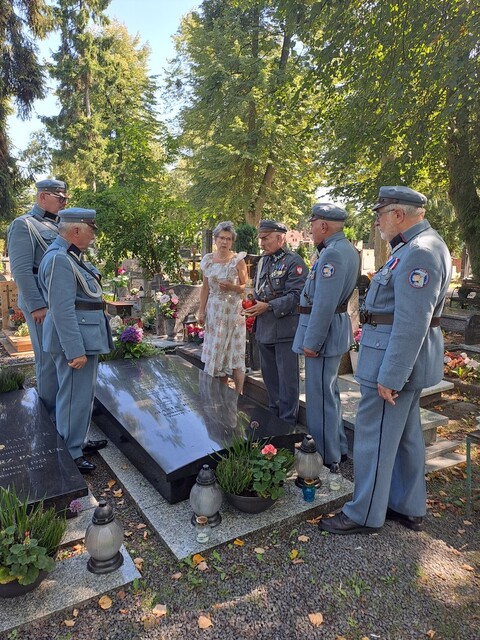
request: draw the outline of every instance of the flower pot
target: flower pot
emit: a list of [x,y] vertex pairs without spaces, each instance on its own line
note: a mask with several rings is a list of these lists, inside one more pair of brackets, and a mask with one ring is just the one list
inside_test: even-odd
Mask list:
[[0,584],[0,598],[12,598],[24,595],[32,591],[39,586],[41,582],[45,579],[49,572],[43,570],[39,572],[37,579],[33,582],[27,585],[22,585],[16,580],[10,582],[5,584]]
[[351,350],[349,353],[350,355],[350,360],[353,374],[354,372],[355,374],[357,367],[358,359],[358,355],[359,355],[358,351]]
[[275,500],[271,498],[265,498],[258,496],[243,496],[226,493],[226,496],[229,503],[240,511],[245,513],[256,514],[265,511],[275,504]]

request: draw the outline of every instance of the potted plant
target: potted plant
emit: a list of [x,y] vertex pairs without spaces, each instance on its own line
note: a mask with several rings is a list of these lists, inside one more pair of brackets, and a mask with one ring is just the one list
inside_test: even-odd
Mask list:
[[254,442],[250,437],[245,440],[236,437],[223,454],[217,454],[220,459],[216,468],[216,475],[218,483],[225,493],[228,501],[239,510],[251,513],[257,513],[270,507],[284,492],[284,483],[288,474],[294,463],[294,454],[288,450],[281,448],[277,449],[273,444],[262,441]]
[[42,501],[32,508],[28,503],[28,499],[20,499],[17,494],[15,488],[8,488],[0,487],[0,597],[6,598],[24,594],[34,589],[55,566],[54,558],[66,527],[66,516],[57,514],[53,507],[44,510]]

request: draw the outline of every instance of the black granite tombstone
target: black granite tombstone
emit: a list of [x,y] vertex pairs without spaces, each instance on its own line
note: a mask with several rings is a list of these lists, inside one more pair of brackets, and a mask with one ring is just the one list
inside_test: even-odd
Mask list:
[[45,506],[54,505],[57,511],[65,510],[69,516],[68,507],[73,499],[88,495],[88,488],[50,418],[35,389],[27,389],[0,394],[0,486],[5,487],[14,486],[20,498],[28,498],[33,505],[43,499]]
[[275,445],[293,449],[294,443],[304,438],[304,428],[300,425],[296,428],[279,419],[253,400],[236,394],[236,392],[177,356],[159,356],[134,361],[130,360],[110,361],[100,364],[96,392],[96,403],[102,414],[95,416],[95,422],[170,503],[174,503],[187,498],[198,472],[205,463],[215,466],[213,454],[223,450],[231,441],[233,436],[247,436],[251,431],[257,439],[270,438]]

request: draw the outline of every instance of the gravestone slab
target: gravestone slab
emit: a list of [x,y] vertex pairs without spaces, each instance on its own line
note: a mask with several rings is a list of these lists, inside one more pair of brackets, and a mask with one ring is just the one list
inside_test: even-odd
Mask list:
[[29,497],[29,503],[35,503],[43,499],[46,506],[54,505],[58,511],[67,509],[72,500],[88,494],[88,488],[50,418],[35,389],[31,388],[0,394],[0,487],[14,486],[20,498]]
[[124,454],[171,504],[186,499],[203,464],[216,465],[212,454],[223,450],[235,436],[247,437],[251,432],[255,439],[270,438],[276,446],[293,448],[294,443],[304,438],[304,428],[300,425],[295,428],[275,416],[254,400],[238,395],[230,388],[177,356],[159,356],[134,361],[126,360],[104,362],[99,365],[96,394],[96,403],[102,414],[95,416],[95,422]]

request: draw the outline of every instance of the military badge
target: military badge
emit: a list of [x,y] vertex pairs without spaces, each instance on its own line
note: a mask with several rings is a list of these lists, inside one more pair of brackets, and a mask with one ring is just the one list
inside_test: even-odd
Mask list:
[[303,267],[299,265],[296,267],[296,271],[297,275],[302,275],[303,271]]
[[327,278],[329,278],[333,276],[335,272],[335,267],[330,263],[325,263],[321,268],[321,273],[322,277]]
[[424,269],[417,268],[410,272],[408,279],[410,285],[415,288],[423,288],[428,284],[430,277],[427,271]]

